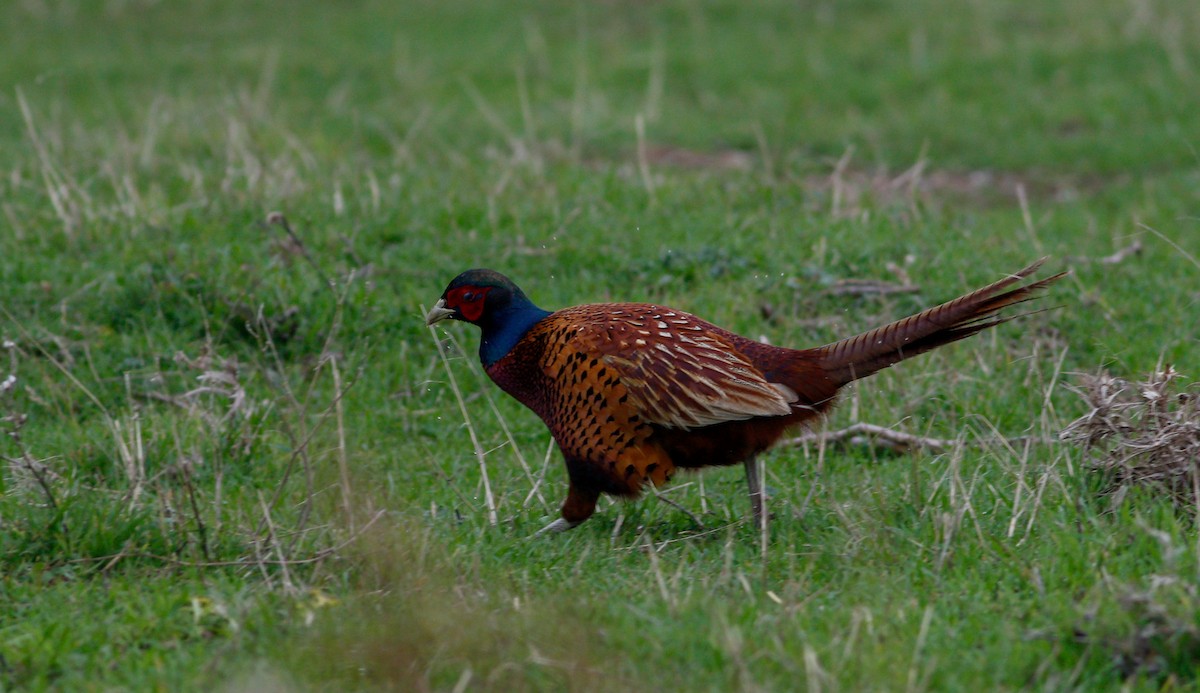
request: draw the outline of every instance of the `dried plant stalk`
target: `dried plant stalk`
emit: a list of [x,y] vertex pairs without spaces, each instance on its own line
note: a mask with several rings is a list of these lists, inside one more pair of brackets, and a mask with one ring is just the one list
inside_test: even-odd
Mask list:
[[1092,468],[1110,474],[1112,479],[1110,490],[1119,502],[1132,486],[1150,486],[1166,493],[1181,506],[1196,507],[1199,500],[1195,496],[1200,470],[1200,382],[1180,388],[1176,383],[1181,377],[1172,367],[1168,366],[1153,373],[1144,381],[1135,383],[1105,374],[1084,377],[1079,387],[1073,388],[1088,404],[1090,411],[1067,426],[1060,435],[1062,440],[1082,445]]

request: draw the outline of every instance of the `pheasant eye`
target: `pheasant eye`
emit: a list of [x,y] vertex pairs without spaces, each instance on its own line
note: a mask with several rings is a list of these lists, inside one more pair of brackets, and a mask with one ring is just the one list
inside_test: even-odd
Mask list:
[[473,292],[468,292],[463,295],[463,299],[468,302],[472,302],[477,299],[477,295]]

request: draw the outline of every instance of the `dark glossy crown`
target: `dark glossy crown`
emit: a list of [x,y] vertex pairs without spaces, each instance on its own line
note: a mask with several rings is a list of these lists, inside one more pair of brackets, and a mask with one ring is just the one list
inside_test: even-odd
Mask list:
[[494,270],[483,268],[478,268],[464,271],[452,280],[448,286],[448,290],[463,286],[469,286],[499,288],[503,288],[517,293],[521,293],[516,284],[506,276]]

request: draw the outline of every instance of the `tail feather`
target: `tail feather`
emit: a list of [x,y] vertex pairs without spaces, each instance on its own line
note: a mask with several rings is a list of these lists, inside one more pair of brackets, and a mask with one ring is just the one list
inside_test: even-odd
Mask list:
[[981,331],[1008,321],[1021,315],[997,316],[1002,309],[1036,298],[1036,294],[1067,274],[1063,272],[1022,286],[1022,281],[1036,272],[1044,262],[1043,258],[1016,273],[985,287],[917,314],[879,328],[811,350],[817,362],[839,386],[867,376],[903,360],[943,345],[969,337]]

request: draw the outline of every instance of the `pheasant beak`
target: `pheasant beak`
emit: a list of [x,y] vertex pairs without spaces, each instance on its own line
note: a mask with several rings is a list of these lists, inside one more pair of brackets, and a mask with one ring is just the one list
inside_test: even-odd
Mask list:
[[445,298],[438,300],[436,304],[431,308],[425,317],[427,326],[431,326],[443,320],[449,319],[454,315],[456,311],[445,307]]

